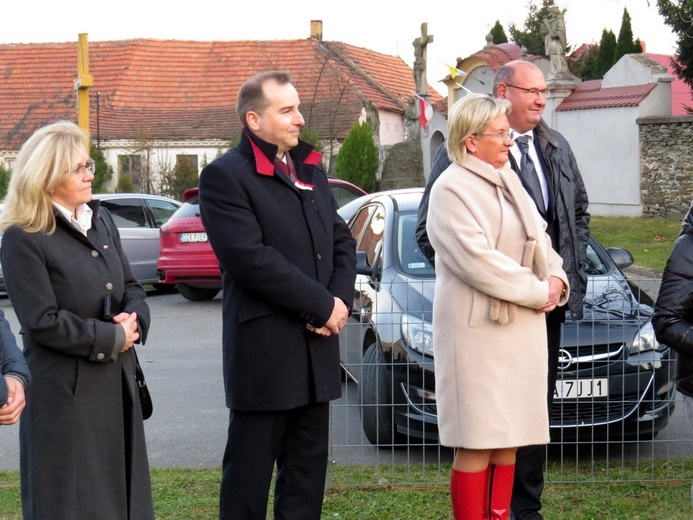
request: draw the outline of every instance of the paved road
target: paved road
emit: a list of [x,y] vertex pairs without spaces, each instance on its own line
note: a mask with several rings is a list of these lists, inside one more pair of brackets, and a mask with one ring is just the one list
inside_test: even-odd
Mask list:
[[[150,293],[148,298],[153,318],[148,344],[137,349],[154,399],[155,413],[145,424],[151,467],[219,467],[225,441],[228,412],[224,405],[221,366],[221,301],[219,296],[211,302],[189,302],[177,294]],[[358,387],[353,383],[344,383],[343,397],[332,405],[331,459],[336,464],[411,464],[449,462],[453,458],[450,450],[435,446],[424,448],[377,449],[370,445],[362,434],[358,404]],[[676,459],[693,453],[690,428],[683,414],[683,406],[678,406],[670,423],[653,442],[625,446],[621,443],[581,446],[578,455],[571,449],[555,449],[551,452],[558,458],[609,457],[619,461],[622,457]],[[18,468],[17,427],[0,427],[0,470]],[[1,297],[0,304],[16,334],[19,329],[11,304],[7,298]],[[656,280],[648,291],[656,291]]]

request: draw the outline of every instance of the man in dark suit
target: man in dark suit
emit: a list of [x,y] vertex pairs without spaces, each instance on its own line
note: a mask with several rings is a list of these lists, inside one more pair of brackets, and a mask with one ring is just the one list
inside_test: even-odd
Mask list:
[[[547,224],[547,232],[551,238],[553,246],[563,259],[563,268],[570,282],[569,310],[573,319],[581,319],[587,279],[584,269],[589,232],[588,199],[580,172],[569,144],[560,133],[548,127],[541,117],[546,104],[546,81],[540,69],[529,61],[511,61],[501,67],[494,77],[493,92],[496,97],[509,100],[513,106],[508,118],[515,143],[510,150],[510,162]],[[542,518],[540,497],[543,490],[543,468],[546,456],[545,446],[521,447],[517,452],[511,512],[516,520],[537,520]],[[449,164],[444,142],[435,154],[434,162],[419,209],[416,233],[419,248],[433,265],[435,260],[435,253],[427,237],[426,223],[430,190],[432,185]],[[565,319],[566,307],[560,307],[547,314],[547,327],[549,358],[548,385],[548,401],[551,408],[557,375],[560,344],[561,326]],[[551,286],[549,291],[561,291],[559,287]]]
[[355,243],[344,221],[339,217],[325,174],[320,165],[321,154],[298,138],[304,120],[299,110],[299,97],[287,73],[272,71],[253,76],[239,89],[236,110],[244,128],[239,144],[204,168],[200,178],[200,209],[203,223],[223,272],[223,337],[224,381],[230,417],[220,493],[220,518],[265,519],[273,466],[277,466],[274,503],[274,519],[320,519],[325,484],[328,450],[329,401],[341,396],[340,360],[337,334],[346,322],[355,282]]

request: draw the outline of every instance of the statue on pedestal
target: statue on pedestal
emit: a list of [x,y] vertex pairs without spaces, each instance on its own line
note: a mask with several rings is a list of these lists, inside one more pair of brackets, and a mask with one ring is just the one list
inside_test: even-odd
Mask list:
[[545,49],[545,54],[550,57],[551,67],[551,71],[548,79],[570,79],[571,76],[565,55],[565,50],[567,42],[566,37],[566,30],[563,15],[558,6],[552,6],[550,9],[551,16],[543,22],[540,32],[544,39]]

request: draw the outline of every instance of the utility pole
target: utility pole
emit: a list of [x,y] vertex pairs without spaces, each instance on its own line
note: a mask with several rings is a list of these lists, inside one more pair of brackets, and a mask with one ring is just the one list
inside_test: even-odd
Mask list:
[[87,37],[87,33],[81,33],[78,37],[78,77],[74,83],[74,87],[77,92],[78,126],[89,135],[89,112],[90,108],[89,99],[89,90],[93,83],[93,78],[89,73],[89,53]]

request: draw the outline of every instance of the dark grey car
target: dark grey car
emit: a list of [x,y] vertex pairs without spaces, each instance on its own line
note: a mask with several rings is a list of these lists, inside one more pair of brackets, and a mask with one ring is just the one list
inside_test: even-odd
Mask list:
[[[432,320],[432,305],[435,283],[435,271],[419,250],[415,238],[417,211],[423,188],[376,193],[360,199],[357,208],[346,208],[343,213],[357,242],[357,277],[352,315],[347,326],[340,334],[340,354],[345,370],[360,385],[364,433],[371,443],[381,446],[407,442],[438,442],[435,390]],[[579,442],[606,439],[653,436],[666,425],[674,407],[674,359],[668,346],[656,342],[650,319],[653,311],[651,299],[624,276],[620,269],[633,263],[632,255],[620,248],[605,249],[591,236],[588,251],[588,285],[583,321],[574,321],[568,316],[562,330],[559,371],[550,423],[552,440]]]

